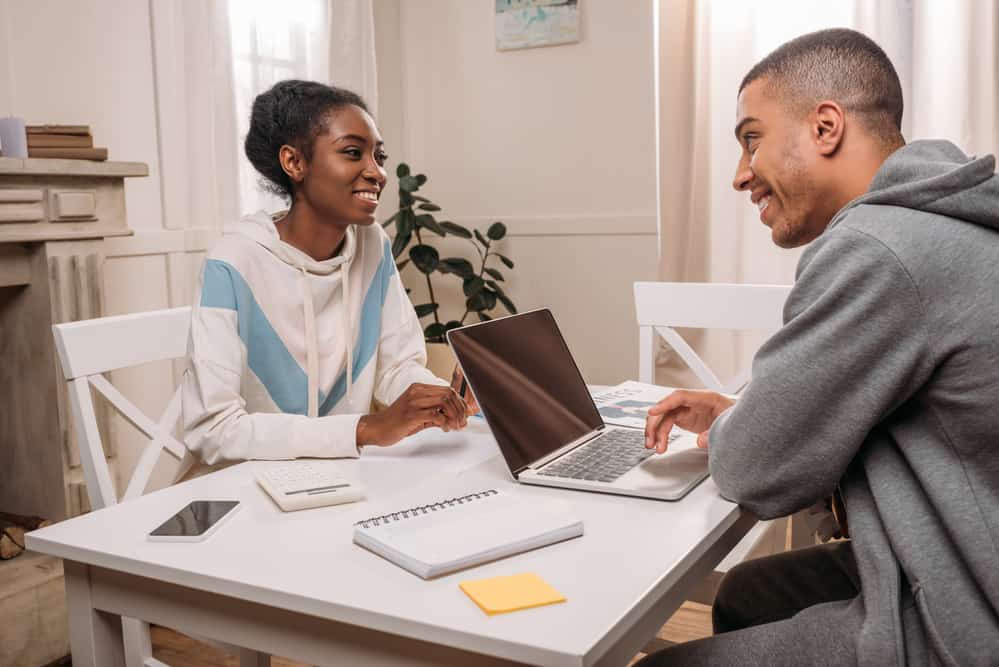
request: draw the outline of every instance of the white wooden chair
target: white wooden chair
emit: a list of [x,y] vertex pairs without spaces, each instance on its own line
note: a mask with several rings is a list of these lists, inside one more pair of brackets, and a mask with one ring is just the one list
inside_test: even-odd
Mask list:
[[[104,377],[104,373],[156,361],[186,358],[191,313],[189,307],[178,308],[94,319],[54,325],[53,332],[68,390],[80,457],[91,507],[96,510],[135,498],[143,494],[156,464],[164,452],[176,461],[175,483],[190,467],[194,460],[186,448],[173,434],[181,410],[181,389],[175,391],[163,415],[157,420],[150,418],[120,392]],[[139,459],[125,491],[119,500],[103,448],[91,392],[92,388],[97,390],[124,418],[150,439]],[[130,667],[168,667],[153,657],[148,623],[141,620],[122,618],[126,663]],[[241,666],[262,667],[269,664],[269,657],[254,651],[211,642],[225,651],[239,654]]]
[[[748,365],[727,382],[723,383],[704,361],[677,332],[675,328],[712,329],[774,333],[783,326],[782,310],[792,286],[706,283],[635,282],[634,287],[636,312],[639,329],[639,378],[641,382],[655,384],[657,337],[661,337],[709,390],[721,393],[737,393],[750,379],[751,369]],[[747,558],[783,550],[787,531],[787,518],[756,525],[691,599],[711,605],[722,573],[738,562]],[[796,548],[814,543],[814,539],[800,512],[791,518],[791,547]]]

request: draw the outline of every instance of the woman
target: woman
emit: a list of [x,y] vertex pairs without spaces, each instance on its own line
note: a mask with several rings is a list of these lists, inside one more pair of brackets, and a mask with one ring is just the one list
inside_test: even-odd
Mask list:
[[[291,200],[289,212],[275,220],[263,211],[247,217],[209,252],[193,310],[189,350],[191,367],[184,380],[183,402],[186,445],[209,465],[231,460],[356,456],[362,445],[389,445],[425,428],[461,429],[466,423],[466,405],[452,388],[425,369],[425,346],[421,328],[396,271],[389,240],[374,216],[386,180],[384,144],[362,99],[352,92],[313,82],[292,80],[280,82],[254,100],[245,153],[269,188]],[[369,415],[373,398],[388,408]]]

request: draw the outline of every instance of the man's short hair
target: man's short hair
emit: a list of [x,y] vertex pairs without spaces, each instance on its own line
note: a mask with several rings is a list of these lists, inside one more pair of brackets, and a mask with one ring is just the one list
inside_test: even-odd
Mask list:
[[805,115],[823,100],[832,100],[857,117],[870,134],[885,143],[894,143],[901,139],[903,104],[901,85],[895,69],[884,51],[871,39],[859,32],[847,29],[828,29],[801,36],[782,45],[754,66],[742,81],[738,92],[757,79],[765,79],[768,93],[776,98],[792,113]]

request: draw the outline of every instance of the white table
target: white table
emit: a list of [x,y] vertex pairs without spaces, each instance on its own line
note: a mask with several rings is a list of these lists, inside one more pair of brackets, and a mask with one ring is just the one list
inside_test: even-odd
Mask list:
[[[389,449],[366,448],[361,459],[322,462],[365,484],[369,500],[284,515],[254,482],[253,471],[267,462],[249,462],[33,532],[28,537],[28,548],[64,558],[74,666],[103,667],[122,664],[120,615],[139,618],[179,630],[318,665],[502,665],[524,663],[557,666],[623,665],[650,639],[691,590],[747,532],[756,519],[721,497],[710,478],[676,503],[513,484],[485,423],[473,418],[465,432],[447,434],[431,429]],[[486,486],[532,496],[556,496],[570,501],[585,524],[583,537],[426,582],[352,543],[352,522],[419,500]],[[458,589],[460,581],[535,571],[567,597],[568,602],[489,618]],[[148,542],[145,534],[190,500],[237,497],[244,507],[215,534],[203,543]]]

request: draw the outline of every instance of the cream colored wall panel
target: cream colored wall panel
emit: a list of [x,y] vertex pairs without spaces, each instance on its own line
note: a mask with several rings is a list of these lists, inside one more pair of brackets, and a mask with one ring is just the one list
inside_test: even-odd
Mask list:
[[6,116],[14,114],[13,103],[13,94],[11,74],[12,67],[8,33],[8,25],[10,13],[7,6],[10,0],[0,0],[0,115]]
[[512,216],[574,213],[587,214],[654,211],[656,207],[652,24],[651,2],[581,2],[581,40],[578,44],[502,52],[495,51],[493,3],[450,0],[427,3],[400,2],[403,129],[405,135],[401,152],[415,168],[429,175],[428,195],[452,217],[490,213]]
[[168,307],[166,260],[164,254],[132,257],[108,257],[105,261],[104,269],[105,303],[105,315],[116,315]]
[[88,0],[80,2],[57,0],[33,0],[29,2],[4,0],[0,20],[8,23],[0,27],[0,64],[5,76],[13,78],[9,87],[0,86],[8,99],[8,105],[0,108],[0,114],[15,113],[30,123],[88,124],[92,129],[96,146],[107,146],[111,160],[141,161],[149,164],[150,178],[129,180],[125,185],[129,227],[137,229],[162,227],[154,89],[153,84],[149,11],[148,3],[131,0]]

